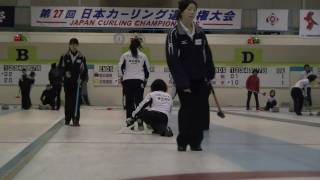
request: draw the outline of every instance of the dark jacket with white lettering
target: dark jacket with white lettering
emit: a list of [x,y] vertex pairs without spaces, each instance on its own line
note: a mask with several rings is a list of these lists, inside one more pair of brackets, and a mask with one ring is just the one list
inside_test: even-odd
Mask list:
[[81,80],[84,81],[88,75],[88,71],[85,57],[78,51],[76,55],[72,55],[72,54],[69,50],[67,53],[61,56],[58,68],[59,67],[63,75],[64,83],[77,83],[77,79],[80,77]]
[[207,81],[212,80],[215,76],[215,70],[214,65],[212,59],[212,54],[205,35],[202,29],[197,25],[195,25],[195,33],[192,40],[187,34],[179,22],[174,28],[170,30],[167,36],[166,43],[166,57],[169,68],[176,85],[177,89],[185,89],[190,88],[190,80],[203,80]]

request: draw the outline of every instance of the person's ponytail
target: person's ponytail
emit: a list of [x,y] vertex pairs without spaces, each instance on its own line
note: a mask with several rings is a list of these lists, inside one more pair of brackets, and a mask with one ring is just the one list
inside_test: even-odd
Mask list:
[[131,43],[129,48],[130,48],[131,53],[133,57],[137,58],[138,54],[138,48],[141,48],[142,47],[141,44],[140,40],[137,38],[135,38],[131,40]]

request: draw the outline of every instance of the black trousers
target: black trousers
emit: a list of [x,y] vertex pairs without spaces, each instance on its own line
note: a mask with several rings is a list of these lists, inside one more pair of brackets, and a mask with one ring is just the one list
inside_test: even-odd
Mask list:
[[301,89],[297,87],[293,87],[291,90],[291,96],[293,100],[294,106],[294,112],[297,114],[301,114],[302,109],[303,105],[304,97],[303,98],[303,93]]
[[52,86],[57,96],[56,99],[56,104],[55,102],[56,106],[57,111],[58,110],[60,109],[61,101],[61,95],[60,97],[62,87],[61,83],[56,83],[58,84],[52,84]]
[[122,82],[124,94],[125,96],[126,117],[128,118],[131,117],[132,113],[139,104],[143,99],[144,88],[143,81],[138,79],[128,79],[130,80],[125,80]]
[[273,101],[269,101],[267,102],[265,107],[264,110],[268,111],[274,107],[275,105],[276,107],[277,101],[275,100]]
[[151,126],[154,131],[154,133],[162,135],[166,131],[168,123],[168,119],[167,115],[161,112],[143,109],[137,114],[137,118],[141,119],[142,121]]
[[32,105],[30,97],[30,88],[25,88],[27,89],[21,89],[21,103],[22,109],[26,109],[24,110],[30,109],[31,105]]
[[54,99],[46,98],[43,100],[41,100],[43,105],[45,105],[49,104],[50,105],[52,110],[55,108],[55,100]]
[[[66,83],[64,84],[65,98],[65,121],[67,122],[71,122],[69,121],[73,120],[73,122],[79,122],[80,120],[80,102],[81,88],[80,86],[79,91],[77,95],[77,88],[78,84],[76,83]],[[76,104],[77,102],[77,113],[75,116]]]
[[308,105],[311,106],[312,106],[311,92],[311,87],[307,87],[306,91],[307,89],[307,95]]
[[180,146],[190,145],[195,147],[200,146],[203,139],[203,134],[204,124],[206,124],[208,120],[208,98],[210,90],[206,82],[202,80],[195,80],[191,82],[191,93],[185,92],[181,89],[177,89],[178,94],[180,102],[180,108],[178,114],[178,119],[179,133],[177,137],[177,144]]
[[89,100],[88,95],[81,95],[81,103],[79,104],[83,104],[90,105],[90,101]]
[[259,109],[260,106],[259,105],[258,93],[256,92],[248,91],[247,98],[247,102],[246,106],[248,110],[250,106],[250,101],[252,93],[254,94],[256,105],[256,109]]

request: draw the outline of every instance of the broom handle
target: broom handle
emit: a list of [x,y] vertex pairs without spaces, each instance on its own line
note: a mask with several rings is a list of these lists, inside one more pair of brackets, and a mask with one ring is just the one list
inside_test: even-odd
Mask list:
[[222,111],[217,98],[216,96],[212,85],[210,85],[211,93],[212,91],[213,97],[214,99],[219,112],[221,112]]
[[79,96],[80,88],[80,74],[79,74],[77,82],[77,86],[76,99],[75,108],[75,112],[74,117],[76,117],[78,112],[78,108],[79,100],[80,96],[79,98],[80,94]]

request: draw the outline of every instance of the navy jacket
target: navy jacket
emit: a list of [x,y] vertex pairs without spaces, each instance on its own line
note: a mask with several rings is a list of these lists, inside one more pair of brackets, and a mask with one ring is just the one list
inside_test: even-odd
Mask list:
[[167,63],[171,73],[176,86],[179,89],[185,89],[190,88],[190,82],[193,80],[201,80],[208,81],[212,80],[215,76],[215,70],[214,65],[212,59],[212,54],[205,35],[203,31],[199,26],[195,25],[195,33],[192,39],[188,36],[179,22],[174,28],[170,30],[167,36],[166,43],[166,55]]
[[85,81],[87,76],[88,76],[88,71],[85,57],[78,51],[76,55],[72,55],[70,51],[65,54],[61,56],[59,64],[58,68],[59,67],[60,68],[64,81],[64,83],[77,83],[77,80],[80,76],[80,80]]

